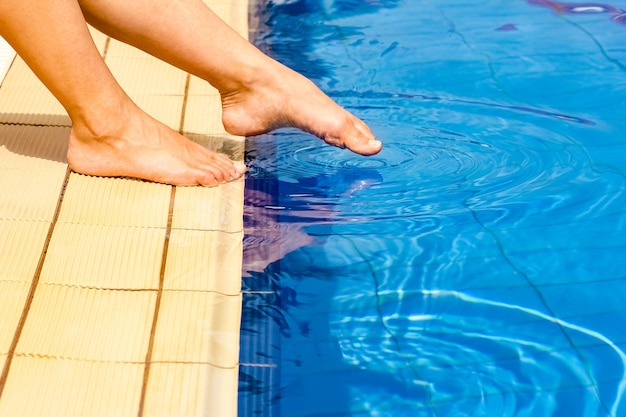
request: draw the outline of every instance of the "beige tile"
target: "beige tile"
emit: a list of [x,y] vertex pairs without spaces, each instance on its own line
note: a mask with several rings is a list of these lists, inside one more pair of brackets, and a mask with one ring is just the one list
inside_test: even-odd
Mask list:
[[56,226],[50,243],[40,281],[40,283],[111,289],[158,289],[166,231],[164,228],[150,228],[107,226],[84,224],[59,223]]
[[194,187],[177,187],[172,223],[172,228],[177,229],[208,230],[222,231],[230,233],[241,232],[243,228],[242,206],[244,181],[240,180],[210,188]]
[[134,48],[116,41],[111,41],[106,57],[106,62],[118,82],[134,101],[146,112],[175,130],[180,130],[181,116],[183,107],[185,90],[187,79],[187,74],[177,68]]
[[168,417],[177,416],[194,417],[198,416],[215,417],[235,417],[237,413],[237,389],[238,367],[225,369],[202,364],[162,364],[158,363],[151,366],[147,388],[144,412],[144,417]]
[[[34,221],[50,222],[53,218],[64,181],[67,167],[60,166],[50,171],[39,169],[24,169],[6,168],[0,166],[0,203],[0,219],[20,219]],[[0,164],[3,163],[2,148],[0,148]]]
[[213,291],[229,295],[238,295],[241,289],[240,277],[241,273],[242,241],[243,233],[228,233],[213,231],[206,231],[173,229],[170,236],[167,261],[165,271],[164,290]]
[[[32,120],[53,124],[57,124],[60,115],[68,126],[69,120],[64,109],[58,101],[34,74],[22,59],[18,55],[15,59],[0,88],[0,122],[24,123],[29,122],[33,124]],[[22,115],[18,117],[10,117],[10,115]]]
[[48,170],[61,169],[65,167],[68,139],[70,131],[68,127],[34,126],[12,125],[0,124],[0,160],[4,168],[37,169],[44,169]]
[[208,134],[226,136],[230,135],[224,129],[221,119],[221,106],[219,96],[203,95],[188,95],[185,114],[182,131],[192,133],[204,132]]
[[116,226],[165,228],[167,224],[171,193],[171,186],[130,179],[93,177],[72,173],[67,186],[58,222]]
[[[67,133],[67,128],[51,128],[47,129],[31,126],[12,126],[0,125],[0,190],[0,219],[18,219],[43,222],[51,222],[58,204],[59,195],[63,187],[67,170],[67,164],[54,160],[64,154],[64,149],[60,143],[60,137]],[[18,229],[13,229],[13,233],[20,233]],[[19,226],[29,228],[26,224]],[[62,140],[66,142],[66,137]]]
[[190,75],[188,89],[188,96],[211,96],[217,98],[218,102],[216,102],[221,110],[221,103],[219,100],[219,91],[206,81],[194,75]]
[[[137,415],[157,293],[172,187],[127,179],[90,177],[72,173],[70,177],[34,299],[12,365],[0,405],[0,416],[123,416]],[[239,339],[243,180],[215,188],[177,187],[166,266],[164,286],[153,349],[144,416],[236,416]],[[0,306],[0,367],[6,360],[6,353],[29,288],[66,176],[65,158],[70,121],[62,107],[19,58],[0,89],[0,128],[0,246],[0,257],[14,262],[0,262],[0,296],[12,300]],[[206,147],[225,153],[235,160],[243,160],[243,139],[226,133],[221,124],[221,104],[216,90],[206,83],[127,45],[123,45],[90,28],[95,43],[102,54],[107,47],[106,62],[124,89],[145,111]],[[246,34],[247,4],[245,0],[209,2],[241,33]],[[19,126],[6,124],[17,123],[49,126]]]
[[164,291],[161,302],[153,350],[152,361],[157,362],[186,362],[210,364],[222,367],[234,367],[238,364],[239,341],[239,327],[241,312],[241,296],[228,296],[211,292]]
[[158,60],[158,59],[151,55],[139,49],[128,44],[122,42],[115,39],[111,39],[108,48],[107,54],[105,60],[109,58],[122,58],[126,57],[130,58],[143,59],[152,62]]
[[[50,226],[48,222],[22,220],[0,219],[0,282],[5,281],[17,281],[26,283],[30,283],[34,276],[41,254]],[[0,291],[0,298],[6,298]]]
[[187,77],[186,73],[170,65],[151,56],[147,55],[141,57],[131,56],[115,56],[112,51],[113,47],[111,46],[106,60],[108,65],[118,81],[127,93],[134,95],[142,94],[153,97],[166,96],[165,98],[172,99],[184,96]]
[[143,364],[96,363],[37,357],[14,357],[0,405],[0,415],[20,417],[63,417],[86,416],[93,417],[134,416],[138,414],[144,368]]
[[134,102],[144,111],[175,131],[180,131],[182,112],[184,100],[184,93],[180,92],[174,96],[169,97],[155,94],[136,93],[130,94]]
[[141,362],[145,360],[156,299],[156,291],[116,291],[79,288],[40,284],[37,288],[16,352],[23,355],[38,355],[92,361]]
[[242,36],[247,38],[248,34],[248,0],[238,0],[228,1],[223,0],[219,1],[205,1],[213,11],[225,21]]
[[0,303],[0,354],[7,354],[11,344],[26,302],[30,287],[30,283],[26,282],[6,282],[0,281],[0,292],[2,299],[2,303]]
[[105,54],[104,53],[105,47],[107,40],[108,37],[104,34],[91,26],[88,25],[88,28],[93,39],[94,43],[96,46],[101,55]]

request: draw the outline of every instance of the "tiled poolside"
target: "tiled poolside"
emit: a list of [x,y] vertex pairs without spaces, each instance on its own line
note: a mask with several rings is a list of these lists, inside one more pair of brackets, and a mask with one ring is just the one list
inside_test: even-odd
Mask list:
[[[243,186],[243,180],[213,188],[176,187],[122,178],[96,178],[70,172],[65,159],[70,122],[63,109],[19,57],[10,61],[10,51],[4,48],[6,76],[0,86],[0,298],[0,416],[236,416],[239,341]],[[219,95],[209,84],[93,30],[94,40],[115,77],[138,105],[156,118],[202,144],[229,154],[234,159],[243,160],[243,139],[226,133],[221,124]],[[206,2],[242,35],[247,36],[247,0],[210,0]]]

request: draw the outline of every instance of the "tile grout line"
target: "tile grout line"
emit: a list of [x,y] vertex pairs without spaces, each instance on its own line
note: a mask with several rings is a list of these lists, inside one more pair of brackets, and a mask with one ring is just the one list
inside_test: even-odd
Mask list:
[[153,318],[147,352],[144,364],[144,372],[139,405],[138,416],[142,417],[144,413],[145,401],[147,393],[147,388],[149,379],[156,333],[163,292],[165,272],[167,258],[172,227],[172,223],[174,204],[176,191],[176,187],[172,186],[171,190],[167,224],[160,271],[159,276],[159,283]]
[[30,311],[46,257],[52,236],[59,217],[63,200],[70,176],[71,171],[68,165],[66,171],[64,181],[60,193],[52,220],[48,231],[34,275],[32,280],[27,298],[9,349],[6,360],[0,375],[0,401],[2,396],[8,377],[17,346]]
[[102,59],[105,61],[109,50],[110,42],[111,44],[111,37],[107,36],[105,42],[104,49],[103,47]]
[[[176,186],[172,186],[171,190],[166,231],[159,277],[159,284],[154,314],[144,366],[144,371],[138,413],[138,417],[142,417],[144,412],[152,359],[161,302],[164,291],[164,280],[171,233],[176,192]],[[191,75],[187,74],[182,104],[179,131],[182,135],[186,109]],[[108,41],[104,51],[108,50]]]

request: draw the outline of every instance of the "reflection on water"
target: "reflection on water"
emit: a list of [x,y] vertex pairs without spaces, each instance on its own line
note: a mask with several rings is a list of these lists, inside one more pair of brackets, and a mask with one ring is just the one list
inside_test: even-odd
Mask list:
[[[386,145],[380,154],[367,158],[321,145],[316,138],[291,130],[249,139],[247,154],[250,170],[246,183],[244,279],[240,397],[240,416],[568,416],[626,416],[623,396],[626,385],[625,280],[626,220],[626,126],[623,27],[606,21],[607,12],[615,21],[625,4],[541,2],[434,2],[301,0],[270,4],[267,20],[271,30],[259,36],[260,47],[306,73],[347,108],[365,120]],[[570,15],[563,20],[536,4]],[[516,30],[497,30],[508,25]]]
[[618,23],[625,24],[626,11],[617,7],[608,4],[581,2],[574,3],[570,2],[568,3],[556,1],[544,0],[526,0],[531,4],[543,6],[551,8],[557,13],[570,14],[585,14],[608,13],[611,15],[611,19]]

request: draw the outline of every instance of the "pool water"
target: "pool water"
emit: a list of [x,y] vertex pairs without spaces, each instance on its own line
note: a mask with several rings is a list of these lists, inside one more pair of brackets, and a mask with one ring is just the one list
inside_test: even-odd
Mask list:
[[564,416],[626,416],[626,81],[626,1],[610,0],[608,4],[523,0],[274,0],[261,8],[256,43],[262,50],[312,79],[335,100],[368,123],[385,145],[381,154],[367,158],[327,146],[309,135],[289,129],[249,139],[247,154],[250,170],[246,183],[244,278],[239,414],[243,416],[395,416]]

